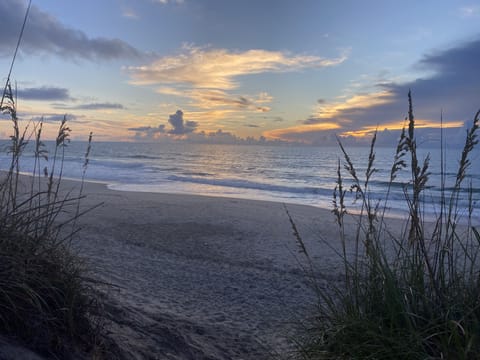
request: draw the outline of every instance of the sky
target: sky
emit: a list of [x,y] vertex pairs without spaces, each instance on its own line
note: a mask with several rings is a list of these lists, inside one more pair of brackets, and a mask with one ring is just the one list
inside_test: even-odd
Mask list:
[[[310,144],[332,144],[338,136],[355,143],[363,143],[377,128],[385,144],[394,140],[403,125],[408,108],[407,93],[412,90],[416,124],[423,141],[435,140],[441,123],[453,141],[460,141],[480,104],[480,25],[480,2],[456,0],[391,1],[383,0],[92,0],[76,1],[54,0],[33,0],[11,79],[16,86],[18,114],[23,121],[44,119],[47,137],[53,136],[59,120],[66,114],[74,139],[86,139],[90,131],[98,141],[178,141],[234,143],[296,142]],[[0,49],[0,79],[5,82],[27,6],[28,0],[0,0],[2,45]],[[0,124],[0,137],[8,137],[10,125],[4,115]]]

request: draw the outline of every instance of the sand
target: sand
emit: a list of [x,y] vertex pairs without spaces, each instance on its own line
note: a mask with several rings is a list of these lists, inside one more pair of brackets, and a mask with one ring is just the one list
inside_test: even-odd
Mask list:
[[[168,194],[128,192],[109,190],[105,184],[87,183],[84,192],[87,196],[81,204],[84,209],[100,205],[82,217],[78,223],[82,229],[74,243],[75,250],[84,258],[94,278],[111,285],[102,287],[105,304],[104,312],[106,332],[121,359],[287,359],[293,354],[295,337],[308,317],[312,315],[317,300],[305,268],[307,263],[294,236],[284,205],[280,203],[226,198]],[[308,206],[286,205],[310,254],[320,288],[328,286],[328,280],[337,280],[340,272],[339,258],[332,247],[339,249],[338,230],[332,213],[327,210]],[[78,183],[67,181],[64,189],[78,188]]]
[[[132,358],[145,359],[260,359],[287,357],[292,349],[292,340],[302,321],[311,314],[316,298],[303,268],[306,263],[300,252],[283,204],[270,202],[198,196],[125,192],[108,190],[105,185],[89,183],[85,192],[88,196],[83,203],[83,207],[104,204],[84,216],[80,223],[82,231],[76,243],[96,277],[113,285],[108,291],[107,314],[111,334],[120,348]],[[323,241],[337,242],[338,235],[333,216],[328,210],[306,206],[286,205],[316,264],[320,280],[337,275],[338,259]]]

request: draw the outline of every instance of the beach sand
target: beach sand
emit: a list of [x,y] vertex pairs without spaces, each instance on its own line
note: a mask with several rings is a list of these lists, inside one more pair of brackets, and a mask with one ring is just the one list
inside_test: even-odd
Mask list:
[[[311,314],[316,298],[304,269],[306,262],[293,235],[293,231],[283,204],[270,202],[213,197],[113,191],[101,184],[87,183],[85,191],[87,197],[82,204],[85,209],[99,203],[103,204],[82,217],[80,223],[82,230],[75,244],[97,278],[111,284],[107,291],[106,314],[110,334],[127,358],[150,359],[259,359],[286,357],[292,349],[291,336],[295,334],[303,320]],[[338,258],[324,242],[338,243],[338,231],[332,214],[327,210],[308,206],[286,205],[317,267],[320,285],[325,286],[325,279],[338,276]]]
[[[119,359],[285,359],[290,357],[294,348],[294,339],[309,316],[313,315],[317,300],[310,278],[311,272],[296,240],[285,208],[287,208],[311,257],[318,287],[328,287],[328,281],[340,279],[341,264],[335,251],[340,249],[339,231],[332,214],[329,210],[306,206],[218,197],[114,191],[99,183],[85,183],[82,210],[96,207],[81,217],[78,224],[82,229],[73,242],[74,249],[84,258],[93,278],[109,285],[101,286],[104,302],[105,332],[112,342],[111,348]],[[78,191],[79,182],[63,181],[64,191],[73,190],[72,197]],[[349,228],[354,222],[346,224],[347,234],[355,234]],[[353,244],[353,239],[347,238],[348,243]]]

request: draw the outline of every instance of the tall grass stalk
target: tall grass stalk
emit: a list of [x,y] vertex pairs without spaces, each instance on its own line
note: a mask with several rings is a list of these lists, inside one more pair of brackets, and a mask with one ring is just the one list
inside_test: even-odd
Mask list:
[[[416,139],[412,98],[409,91],[407,124],[401,132],[390,172],[390,181],[385,198],[381,203],[371,198],[369,185],[375,173],[375,135],[372,140],[365,173],[361,177],[344,146],[339,142],[345,165],[346,175],[353,184],[350,189],[361,204],[360,213],[353,216],[357,222],[353,253],[349,251],[346,237],[345,218],[348,214],[345,198],[345,177],[339,164],[337,170],[337,183],[333,197],[333,212],[338,224],[342,250],[340,256],[345,274],[343,282],[332,283],[331,290],[316,290],[322,305],[316,315],[317,321],[309,331],[299,354],[306,359],[480,359],[480,268],[478,261],[480,246],[480,233],[471,224],[473,209],[473,190],[469,184],[464,184],[471,162],[469,157],[477,142],[480,112],[476,113],[466,136],[453,186],[447,188],[442,139],[441,196],[435,221],[426,223],[424,213],[425,192],[430,178],[430,156],[419,159]],[[411,180],[404,185],[405,200],[408,207],[408,218],[404,232],[397,234],[389,229],[386,215],[391,187],[400,171],[410,170]],[[459,205],[460,192],[470,188],[469,208],[463,210]],[[467,220],[460,223],[461,215]]]
[[[61,185],[65,147],[68,143],[69,128],[65,117],[60,125],[51,159],[42,140],[43,122],[29,123],[22,131],[18,123],[15,99],[10,84],[6,84],[8,90],[3,99],[1,112],[10,116],[13,129],[9,147],[10,165],[3,164],[8,170],[0,174],[0,334],[16,338],[35,350],[56,358],[74,358],[79,352],[94,354],[99,337],[99,305],[92,281],[86,278],[86,268],[81,260],[70,250],[69,241],[76,232],[77,219],[83,213],[79,203],[83,195],[83,183],[79,195],[63,190]],[[31,176],[21,175],[22,155],[27,145],[33,141],[34,164]],[[90,138],[84,166],[85,174],[90,148]],[[72,231],[67,229],[67,225],[73,225]]]

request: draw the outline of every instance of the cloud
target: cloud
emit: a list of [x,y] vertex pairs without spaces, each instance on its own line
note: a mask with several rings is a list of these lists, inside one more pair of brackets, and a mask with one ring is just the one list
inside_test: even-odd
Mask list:
[[245,110],[257,112],[266,112],[271,109],[265,105],[274,99],[267,93],[263,92],[255,96],[232,94],[230,94],[222,90],[214,89],[202,89],[178,90],[174,88],[161,88],[157,91],[162,94],[179,96],[189,98],[191,99],[191,105],[200,109],[211,109],[215,108],[222,109],[226,109]]
[[133,9],[126,7],[122,7],[122,16],[131,19],[136,20],[140,19],[140,17]]
[[[53,16],[32,5],[22,41],[21,51],[30,54],[54,54],[65,58],[93,60],[109,60],[123,58],[140,58],[142,53],[127,43],[121,40],[100,37],[90,38],[83,32],[66,26]],[[2,36],[2,45],[0,49],[0,56],[11,56],[18,38],[19,27],[23,20],[26,9],[24,1],[16,0],[1,0],[0,5],[0,13],[3,19],[0,23],[0,32]]]
[[111,103],[108,102],[104,103],[92,103],[84,104],[68,107],[69,109],[86,110],[105,110],[120,109],[124,109],[124,105],[117,103]]
[[129,131],[134,131],[135,133],[135,138],[137,139],[150,140],[157,138],[159,134],[163,134],[166,133],[165,129],[165,125],[162,124],[157,127],[145,126],[138,127],[128,128]]
[[61,101],[70,100],[70,97],[68,89],[55,87],[48,87],[44,86],[44,87],[18,89],[17,92],[18,97],[27,100],[52,101]]
[[480,6],[476,5],[471,5],[473,6],[465,6],[460,8],[460,16],[465,18],[469,18],[476,17],[480,16]]
[[168,56],[162,57],[148,65],[137,67],[128,67],[127,70],[130,74],[133,83],[138,85],[159,84],[182,84],[198,88],[229,90],[239,87],[236,79],[240,76],[270,72],[283,72],[294,71],[306,68],[316,67],[320,68],[338,65],[346,60],[346,54],[334,59],[327,59],[315,56],[303,55],[292,55],[282,52],[257,49],[240,52],[235,52],[224,49],[213,49],[190,46],[183,46],[183,52],[175,56]]
[[181,135],[186,134],[192,132],[197,128],[198,124],[197,122],[193,121],[184,121],[183,116],[183,112],[180,110],[176,110],[178,111],[174,114],[170,115],[168,121],[172,127],[168,132],[171,134],[177,135]]
[[51,113],[49,114],[39,115],[32,118],[33,121],[42,121],[45,123],[58,123],[60,122],[66,117],[68,121],[73,121],[77,119],[78,118],[76,115],[72,114],[59,114]]
[[296,71],[309,68],[318,68],[334,66],[340,64],[345,61],[347,57],[346,52],[333,60],[311,55],[295,55],[287,52],[256,49],[241,51],[184,45],[178,54],[171,56],[164,56],[149,64],[142,66],[133,66],[125,69],[130,75],[132,84],[141,85],[161,85],[157,92],[164,95],[181,97],[189,99],[189,114],[205,112],[215,113],[215,117],[211,117],[208,121],[229,120],[239,119],[244,120],[246,112],[251,113],[265,113],[271,110],[269,104],[273,101],[273,97],[265,91],[255,94],[237,93],[236,89],[240,87],[240,81],[243,76],[265,73],[280,73]]
[[314,143],[320,140],[324,140],[328,139],[330,143],[335,137],[336,132],[341,128],[339,124],[334,122],[325,122],[312,125],[303,125],[280,129],[269,130],[262,134],[268,139],[274,139],[286,141],[310,143]]
[[292,142],[287,142],[280,140],[275,139],[271,140],[266,139],[263,135],[257,138],[251,137],[242,138],[230,132],[219,129],[214,132],[198,132],[192,133],[187,135],[183,140],[191,143],[214,144],[244,145],[284,145]]
[[184,0],[152,0],[154,3],[158,3],[164,5],[171,3],[178,4],[183,4],[184,2]]
[[470,120],[480,105],[478,97],[480,90],[480,68],[476,59],[480,58],[480,39],[462,43],[455,47],[429,53],[423,56],[422,60],[415,64],[414,68],[429,70],[430,76],[403,83],[385,81],[377,85],[377,91],[369,93],[358,93],[340,101],[317,104],[316,112],[298,126],[267,132],[264,136],[285,139],[304,139],[310,142],[314,142],[324,136],[325,132],[319,125],[333,123],[340,127],[334,131],[339,135],[348,136],[364,136],[373,132],[376,128],[394,130],[401,128],[408,109],[407,96],[408,90],[412,90],[415,117],[418,127],[423,127],[422,133],[435,132],[440,126],[440,114],[443,109],[444,116],[443,128],[460,129],[465,121]]
[[168,124],[169,122],[171,128],[167,129],[165,124],[161,124],[157,127],[145,126],[134,127],[128,128],[129,131],[133,131],[137,134],[134,136],[138,139],[157,139],[161,134],[172,135],[176,136],[181,135],[192,133],[197,129],[198,125],[196,121],[187,121],[183,119],[184,114],[181,110],[177,110],[175,114],[169,115]]

